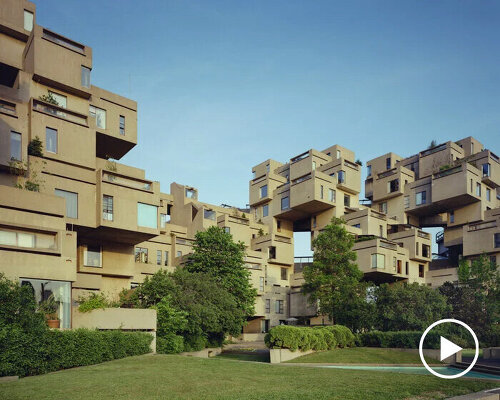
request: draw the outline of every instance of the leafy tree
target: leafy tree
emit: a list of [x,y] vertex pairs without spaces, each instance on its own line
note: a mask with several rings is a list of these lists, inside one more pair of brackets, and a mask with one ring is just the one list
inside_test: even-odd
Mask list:
[[437,146],[437,144],[436,140],[433,139],[428,146],[428,149],[430,149]]
[[464,260],[460,262],[458,271],[459,285],[457,286],[450,283],[446,283],[440,288],[440,292],[447,297],[448,302],[452,309],[449,315],[466,323],[474,330],[482,341],[490,345],[498,345],[500,340],[499,335],[500,309],[500,272],[495,263],[491,263],[487,256],[483,254],[478,258],[471,261]]
[[376,328],[383,331],[416,330],[424,330],[429,325],[437,320],[442,319],[449,310],[445,297],[435,290],[427,286],[416,283],[410,284],[383,284],[378,287],[375,292],[376,306]]
[[189,257],[186,269],[190,272],[199,272],[204,273],[210,276],[233,296],[237,306],[246,316],[252,316],[255,311],[254,306],[257,293],[256,289],[251,286],[250,279],[250,272],[245,268],[244,253],[245,247],[242,242],[234,242],[232,236],[219,227],[213,226],[204,231],[200,231],[196,233],[193,248],[193,252]]
[[305,282],[302,288],[302,292],[309,296],[309,301],[313,304],[318,304],[318,310],[320,314],[327,315],[337,323],[341,323],[350,327],[354,326],[353,322],[356,316],[366,303],[366,293],[365,286],[360,284],[363,274],[358,268],[355,262],[356,254],[352,249],[354,242],[354,237],[345,229],[343,220],[334,217],[331,221],[313,242],[314,254],[314,262],[304,267],[303,274]]

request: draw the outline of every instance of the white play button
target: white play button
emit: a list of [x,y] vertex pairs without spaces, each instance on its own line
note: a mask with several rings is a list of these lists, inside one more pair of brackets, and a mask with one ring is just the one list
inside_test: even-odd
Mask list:
[[462,350],[462,348],[452,342],[441,336],[440,337],[440,361],[442,361],[447,358],[461,350]]

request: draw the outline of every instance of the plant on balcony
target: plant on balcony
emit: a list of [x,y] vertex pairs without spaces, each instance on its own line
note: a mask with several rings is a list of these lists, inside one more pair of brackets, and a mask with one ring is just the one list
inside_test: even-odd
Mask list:
[[57,314],[60,304],[55,298],[52,293],[48,298],[39,303],[39,311],[44,314],[47,322],[47,325],[51,328],[59,328],[60,324],[59,316],[58,318]]
[[48,94],[39,96],[39,98],[40,100],[53,105],[59,106],[59,104],[56,99],[52,94],[51,92],[48,92]]
[[28,155],[40,157],[44,156],[43,155],[43,144],[39,137],[37,136],[29,142],[28,147]]
[[433,148],[437,146],[437,144],[436,140],[433,139],[428,146],[427,149],[429,149]]
[[108,171],[116,172],[117,170],[117,164],[115,160],[111,159],[110,159],[106,161],[105,169],[110,170]]
[[355,163],[359,165],[360,166],[364,165],[363,164],[361,160],[359,159],[357,159]]
[[39,170],[43,170],[44,166],[46,165],[46,161],[42,161],[42,165],[40,169],[39,167],[41,162],[37,161],[23,162],[12,158],[9,162],[9,172],[15,176],[15,180],[14,187],[30,191],[39,192],[45,181],[39,177]]
[[96,309],[101,309],[119,307],[119,303],[109,300],[105,294],[101,292],[102,293],[91,293],[87,296],[81,296],[78,300],[79,306],[77,311],[84,313],[89,312]]
[[258,234],[260,238],[261,237],[264,236],[264,232],[262,228],[259,228]]

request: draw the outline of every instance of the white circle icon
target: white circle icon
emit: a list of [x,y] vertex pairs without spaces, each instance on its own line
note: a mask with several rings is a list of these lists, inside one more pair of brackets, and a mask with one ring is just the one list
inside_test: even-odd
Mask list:
[[[476,335],[472,329],[468,325],[461,321],[454,319],[443,319],[433,323],[426,329],[421,337],[419,345],[419,354],[422,362],[427,370],[432,374],[438,377],[446,379],[453,379],[458,378],[468,373],[474,367],[479,355],[479,343]],[[444,323],[454,323],[463,326],[469,331],[474,339],[475,345],[475,355],[473,360],[469,367],[460,373],[453,375],[447,375],[438,373],[431,368],[429,366],[425,360],[423,353],[423,346],[424,340],[428,332],[433,328]],[[451,355],[462,349],[461,348],[441,336],[441,361]],[[443,350],[443,346],[448,347]]]

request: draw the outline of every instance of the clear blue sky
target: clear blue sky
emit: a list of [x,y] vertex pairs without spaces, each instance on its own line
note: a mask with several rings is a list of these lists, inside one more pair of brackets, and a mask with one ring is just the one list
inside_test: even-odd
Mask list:
[[252,166],[268,158],[284,161],[310,148],[322,149],[337,143],[353,150],[363,162],[390,151],[406,156],[425,148],[432,139],[439,141],[454,140],[473,135],[494,151],[500,152],[500,53],[497,46],[500,33],[500,1],[292,1],[227,1],[45,0],[37,2],[37,23],[93,48],[92,84],[135,99],[139,104],[139,143],[122,161],[146,169],[148,178],[160,181],[166,193],[172,181],[198,187],[202,201],[243,206],[248,202],[248,185]]

